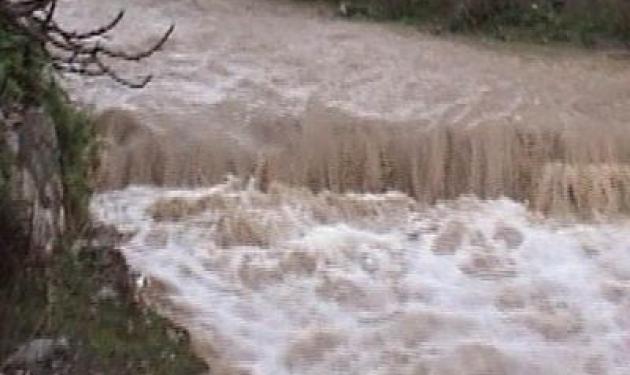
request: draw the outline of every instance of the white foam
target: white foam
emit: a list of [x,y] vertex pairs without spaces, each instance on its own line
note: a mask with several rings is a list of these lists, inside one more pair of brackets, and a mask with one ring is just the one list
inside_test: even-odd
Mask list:
[[[175,287],[169,293],[172,302],[188,313],[173,317],[191,329],[194,337],[208,338],[227,360],[258,374],[413,374],[425,370],[432,374],[506,373],[511,374],[626,374],[630,372],[630,241],[627,223],[590,225],[554,223],[533,218],[522,205],[506,200],[483,202],[467,198],[422,211],[400,201],[406,199],[397,194],[331,196],[339,200],[326,208],[323,219],[316,206],[327,199],[289,190],[269,195],[228,185],[193,191],[135,187],[94,197],[93,211],[100,220],[134,234],[123,250],[132,268]],[[222,217],[234,215],[235,210],[260,223],[269,237],[266,245],[242,244],[219,247]],[[148,213],[157,200],[181,198],[192,203],[210,195],[235,202],[235,206],[194,211],[173,221],[156,220]],[[366,205],[371,210],[333,215],[343,201]],[[147,238],[161,232],[167,241],[152,241]]]

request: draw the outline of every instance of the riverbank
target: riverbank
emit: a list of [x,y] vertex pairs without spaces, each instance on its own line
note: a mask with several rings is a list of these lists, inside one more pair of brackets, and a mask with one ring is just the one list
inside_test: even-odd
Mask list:
[[114,246],[115,232],[102,228],[86,233],[88,240],[77,242],[72,249],[66,249],[51,257],[45,264],[26,263],[11,280],[2,284],[0,288],[0,374],[6,374],[60,375],[71,374],[202,374],[207,370],[206,365],[192,354],[187,333],[160,316],[145,305],[122,256]]
[[449,31],[489,35],[502,40],[522,40],[546,43],[553,42],[570,42],[590,46],[612,45],[623,46],[630,40],[630,5],[626,2],[618,0],[598,1],[550,0],[477,0],[471,1],[405,0],[394,1],[382,0],[352,0],[350,1],[331,1],[339,5],[339,12],[348,17],[366,17],[379,20],[395,20],[414,25],[432,32]]
[[91,122],[91,115],[70,102],[49,68],[49,61],[39,45],[25,36],[17,34],[0,19],[0,182],[0,374],[47,374],[195,374],[205,372],[207,366],[192,354],[187,334],[148,308],[138,296],[138,291],[122,256],[115,248],[116,236],[114,232],[92,229],[88,209],[92,189],[91,176],[96,163],[97,141]]

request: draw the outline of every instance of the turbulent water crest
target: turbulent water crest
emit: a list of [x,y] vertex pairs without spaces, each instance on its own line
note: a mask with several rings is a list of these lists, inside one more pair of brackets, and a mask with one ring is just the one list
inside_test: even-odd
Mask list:
[[117,43],[130,48],[142,45],[174,20],[178,28],[162,53],[147,66],[127,67],[128,74],[151,69],[156,79],[145,91],[125,90],[106,80],[67,79],[72,92],[97,108],[103,155],[97,177],[99,192],[92,205],[95,217],[129,234],[123,249],[131,265],[149,278],[148,298],[190,330],[199,350],[217,371],[260,374],[620,374],[630,373],[630,239],[626,217],[630,208],[630,76],[627,64],[604,53],[525,46],[502,46],[430,36],[405,27],[343,20],[312,3],[277,0],[204,0],[66,1],[60,17],[75,25],[88,27],[121,7],[127,8],[128,23],[122,23]]
[[630,264],[628,224],[584,225],[562,225],[530,215],[523,206],[507,200],[484,202],[468,197],[421,210],[415,201],[399,193],[372,195],[319,193],[272,185],[266,194],[233,181],[210,189],[188,191],[151,188],[134,188],[100,195],[93,204],[99,218],[131,234],[124,253],[134,268],[152,277],[149,288],[157,288],[160,305],[202,341],[207,340],[212,346],[199,345],[204,355],[230,363],[232,367],[258,374],[624,374],[630,371]]
[[583,217],[628,213],[630,208],[630,132],[610,125],[605,132],[594,126],[577,126],[573,129],[532,127],[524,124],[484,124],[470,128],[447,126],[431,128],[378,121],[372,122],[338,114],[331,108],[316,108],[306,112],[300,122],[279,121],[254,125],[251,130],[257,145],[245,144],[218,132],[205,146],[195,141],[170,134],[166,136],[155,135],[142,128],[129,114],[115,111],[104,114],[100,120],[100,125],[110,142],[99,178],[103,187],[120,188],[133,184],[155,184],[163,186],[205,186],[219,182],[230,173],[244,178],[255,177],[264,192],[272,182],[280,182],[294,186],[305,186],[315,191],[382,193],[391,190],[403,192],[423,203],[431,204],[444,199],[454,199],[462,195],[473,195],[485,199],[508,197],[528,204],[533,210],[556,215],[578,214]]

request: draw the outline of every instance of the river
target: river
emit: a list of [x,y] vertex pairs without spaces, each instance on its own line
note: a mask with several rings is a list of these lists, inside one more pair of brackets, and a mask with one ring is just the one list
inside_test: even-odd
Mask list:
[[622,53],[553,46],[510,45],[464,37],[429,35],[408,26],[344,20],[324,5],[276,0],[149,0],[127,1],[65,0],[61,19],[87,29],[125,7],[127,16],[112,43],[131,49],[150,43],[172,22],[178,25],[171,41],[146,64],[120,67],[128,75],[154,72],[154,81],[144,90],[127,90],[105,79],[67,78],[72,96],[95,108],[99,130],[104,137],[102,163],[92,209],[96,219],[117,227],[128,239],[121,245],[129,264],[147,280],[146,296],[165,314],[189,330],[197,350],[218,374],[524,374],[626,374],[630,372],[630,191],[630,68]]

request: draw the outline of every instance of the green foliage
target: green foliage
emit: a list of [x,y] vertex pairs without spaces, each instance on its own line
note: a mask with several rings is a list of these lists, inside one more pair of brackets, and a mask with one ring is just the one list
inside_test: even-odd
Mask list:
[[472,29],[477,28],[488,31],[502,38],[509,39],[530,39],[538,41],[569,41],[580,42],[590,46],[598,38],[604,38],[626,40],[628,35],[622,31],[626,22],[614,15],[623,12],[624,3],[614,1],[574,2],[568,1],[561,5],[559,1],[549,0],[522,0],[509,2],[505,6],[498,8],[492,8],[482,17],[477,14],[473,13],[478,18],[453,19],[454,24],[466,29]]
[[[59,154],[64,190],[64,203],[69,233],[78,232],[88,219],[87,209],[90,195],[89,174],[95,158],[95,137],[88,115],[77,109],[68,101],[64,92],[56,83],[52,75],[42,47],[23,36],[16,34],[0,20],[0,106],[10,105],[20,107],[31,105],[44,107],[54,121],[59,143],[60,155]],[[0,175],[0,189],[3,180]]]
[[355,0],[346,2],[355,7],[366,9],[363,13],[377,19],[401,20],[407,23],[433,23],[437,25],[446,25],[450,30],[471,32],[482,31],[503,39],[527,39],[544,42],[551,41],[573,41],[591,45],[596,39],[605,38],[630,42],[630,2],[623,0],[595,0],[589,1],[573,0],[399,0]]
[[38,96],[41,91],[42,78],[41,74],[45,65],[44,53],[41,46],[24,36],[13,33],[7,25],[0,19],[0,103],[30,103],[38,100]]
[[[33,269],[27,270],[24,259],[16,259],[15,249],[12,245],[10,248],[0,250],[0,254],[3,258],[3,263],[0,268],[3,272],[0,282],[0,328],[0,364],[14,350],[16,346],[33,337],[34,332],[38,331],[43,325],[43,313],[46,309],[46,298],[45,291],[46,285],[44,277],[30,277],[30,275],[42,274]],[[2,235],[10,234],[11,245],[19,243],[24,245],[24,241],[15,236],[15,233],[7,233],[7,229],[11,227],[11,223],[2,223]]]
[[[9,193],[10,182],[11,178],[11,167],[14,161],[13,155],[8,151],[7,146],[0,142],[0,197],[6,197]],[[3,123],[0,123],[0,131],[2,131]]]
[[76,109],[67,102],[64,92],[52,82],[44,93],[43,100],[44,107],[54,121],[60,150],[60,161],[64,191],[64,207],[70,232],[78,232],[87,222],[89,218],[88,210],[89,200],[92,192],[90,184],[90,175],[96,156],[96,138],[90,118],[85,112]]
[[[83,374],[99,373],[114,374],[196,374],[205,370],[205,365],[191,354],[185,334],[178,334],[178,338],[169,337],[169,332],[178,332],[167,321],[133,303],[128,286],[111,279],[126,280],[128,272],[119,259],[113,267],[105,254],[112,254],[106,249],[83,249],[76,254],[63,248],[43,265],[32,261],[27,253],[28,239],[15,215],[22,211],[8,198],[13,158],[6,145],[0,144],[0,264],[0,362],[19,345],[36,337],[69,337],[73,353],[71,357],[72,373]],[[0,18],[0,109],[18,113],[28,106],[43,107],[54,121],[59,147],[59,163],[61,167],[66,219],[69,226],[67,233],[76,234],[81,231],[88,218],[88,207],[91,191],[89,181],[96,154],[95,136],[89,115],[74,107],[54,79],[45,53],[40,45],[14,33]],[[98,300],[94,296],[103,286],[116,287],[118,297]]]
[[[12,284],[0,285],[0,300],[5,301],[0,307],[0,359],[5,358],[18,345],[35,337],[67,337],[71,346],[71,373],[136,374],[168,375],[175,374],[200,374],[206,369],[205,364],[191,354],[187,336],[164,319],[134,303],[128,290],[116,280],[127,278],[127,269],[111,259],[111,253],[104,249],[82,249],[76,256],[69,251],[61,252],[52,259],[45,268],[26,268]],[[117,292],[116,297],[99,299],[95,297],[106,284]]]

